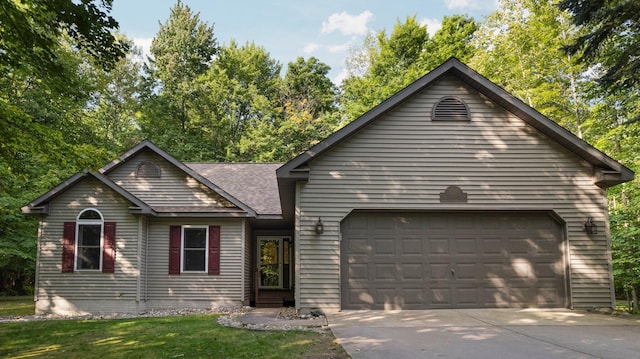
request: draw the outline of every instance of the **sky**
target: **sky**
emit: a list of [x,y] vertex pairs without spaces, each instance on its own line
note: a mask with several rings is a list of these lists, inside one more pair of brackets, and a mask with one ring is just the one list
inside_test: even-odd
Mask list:
[[[329,77],[337,84],[346,76],[345,61],[350,49],[361,46],[365,35],[372,31],[377,33],[381,30],[391,33],[395,24],[405,21],[408,16],[414,16],[421,23],[426,25],[430,35],[439,29],[443,17],[458,14],[465,14],[481,21],[498,7],[497,0],[261,0],[181,0],[195,12],[199,12],[200,20],[214,27],[214,35],[220,45],[227,45],[234,39],[240,46],[250,41],[262,47],[286,69],[287,64],[294,61],[299,57],[315,57],[331,67]],[[146,53],[161,23],[165,23],[176,0],[114,0],[111,15],[120,23],[120,31],[142,48]]]

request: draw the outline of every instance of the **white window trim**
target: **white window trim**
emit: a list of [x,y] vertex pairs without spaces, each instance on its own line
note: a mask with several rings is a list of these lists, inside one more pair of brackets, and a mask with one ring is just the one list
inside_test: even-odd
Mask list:
[[[104,245],[104,217],[102,213],[98,210],[94,208],[86,208],[79,213],[76,219],[75,241],[74,256],[74,271],[98,272],[102,272],[103,253]],[[83,225],[96,225],[96,224],[100,225],[100,238],[99,261],[97,269],[89,269],[79,268],[78,264],[79,264],[78,256],[79,252],[79,247],[78,249],[79,242],[80,226]],[[98,213],[101,218],[100,220],[94,219],[80,219],[82,214],[88,211],[94,211]]]
[[[181,232],[180,262],[180,273],[208,273],[209,251],[209,225],[182,225]],[[185,270],[184,267],[184,261],[185,257],[184,246],[185,237],[184,236],[185,232],[185,228],[205,228],[205,249],[204,247],[205,255],[205,263],[203,271]]]

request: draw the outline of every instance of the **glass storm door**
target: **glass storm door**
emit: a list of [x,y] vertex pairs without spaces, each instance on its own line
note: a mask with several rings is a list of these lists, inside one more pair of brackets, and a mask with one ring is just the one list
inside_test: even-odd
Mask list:
[[258,256],[259,282],[260,288],[288,288],[290,282],[289,273],[290,239],[281,237],[258,237]]

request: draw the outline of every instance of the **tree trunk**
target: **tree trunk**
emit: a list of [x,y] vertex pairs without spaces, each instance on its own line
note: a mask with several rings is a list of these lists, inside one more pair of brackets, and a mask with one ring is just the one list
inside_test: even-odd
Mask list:
[[632,287],[632,297],[633,305],[632,312],[638,312],[639,310],[639,301],[637,287],[638,286],[634,285]]

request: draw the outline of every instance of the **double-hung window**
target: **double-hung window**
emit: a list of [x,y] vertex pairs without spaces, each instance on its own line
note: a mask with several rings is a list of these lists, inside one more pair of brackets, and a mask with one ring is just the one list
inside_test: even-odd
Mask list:
[[216,225],[171,225],[169,228],[169,256],[168,271],[170,275],[179,275],[182,273],[204,273],[210,275],[220,275],[221,235],[221,227]]
[[182,235],[182,272],[206,272],[207,266],[208,230],[208,226],[183,226]]

